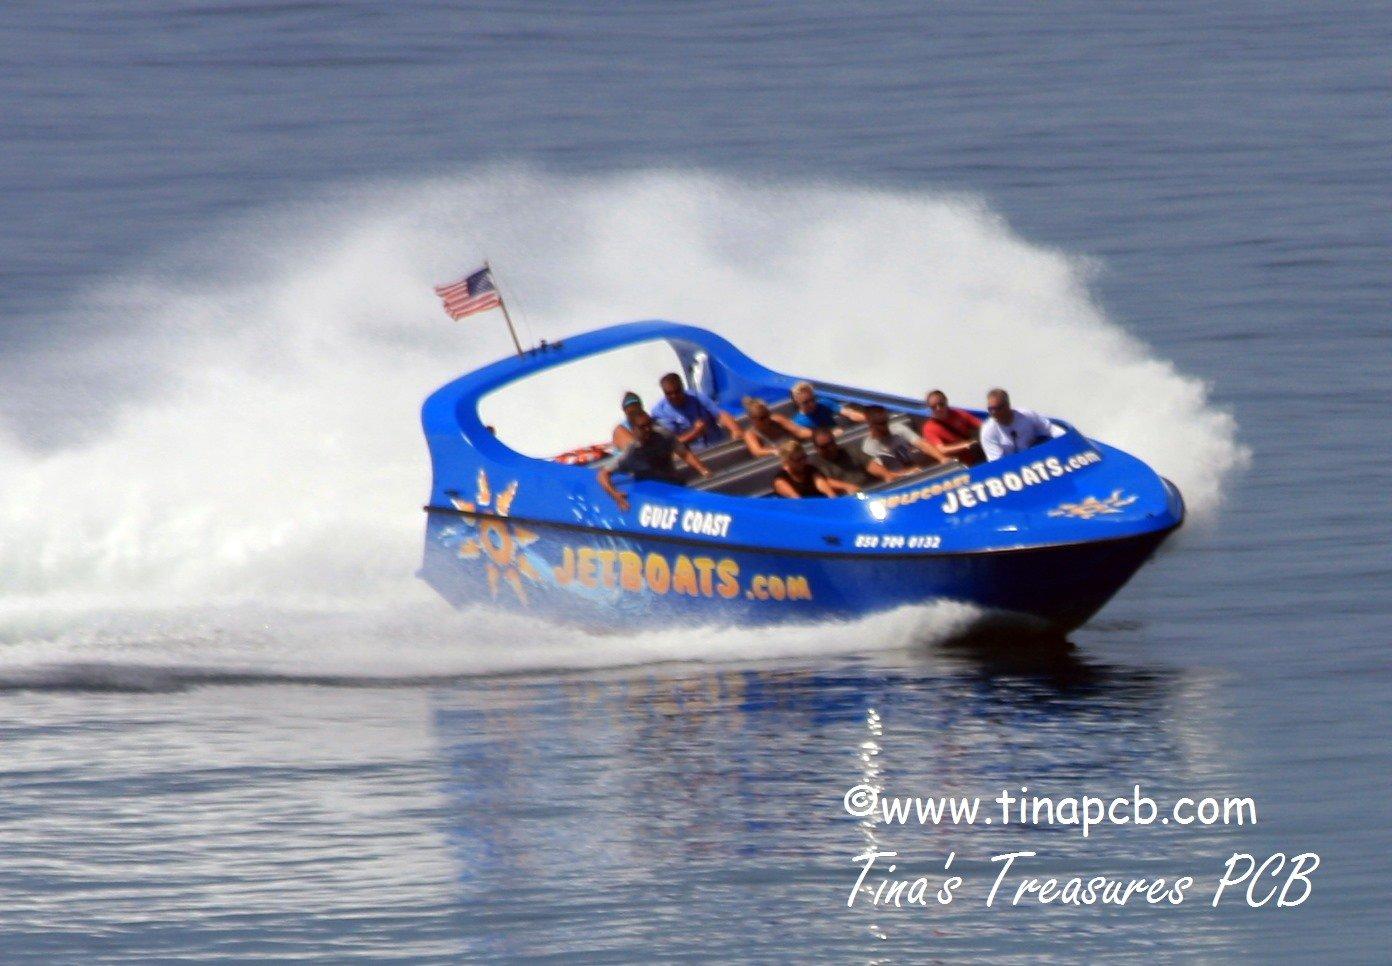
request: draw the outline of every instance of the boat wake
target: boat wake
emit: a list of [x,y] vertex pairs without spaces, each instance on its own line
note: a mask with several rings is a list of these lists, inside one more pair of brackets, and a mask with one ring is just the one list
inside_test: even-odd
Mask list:
[[[334,676],[340,672],[312,655],[328,647],[347,677],[431,677],[541,668],[548,648],[560,663],[669,660],[759,646],[815,649],[844,633],[766,630],[747,638],[697,630],[605,639],[498,615],[473,620],[444,609],[416,580],[429,468],[417,421],[422,395],[455,374],[509,352],[507,332],[485,316],[454,324],[444,318],[430,288],[486,256],[496,265],[525,338],[554,338],[622,319],[667,316],[716,329],[777,369],[913,395],[940,386],[959,402],[976,402],[988,385],[1006,384],[1019,403],[1064,416],[1087,432],[1137,455],[1179,484],[1198,523],[1218,508],[1225,484],[1247,459],[1231,416],[1211,406],[1205,388],[1107,320],[1088,294],[1089,263],[1021,240],[978,198],[822,183],[754,183],[694,172],[663,171],[585,178],[498,167],[434,179],[335,188],[293,205],[255,212],[79,291],[44,326],[50,340],[0,355],[0,378],[7,387],[0,424],[0,666],[11,683],[39,669],[86,668],[87,680],[138,666],[206,674]],[[513,439],[562,437],[610,416],[616,399],[546,398],[537,411],[519,413]],[[902,625],[932,637],[940,613],[915,607]],[[855,634],[905,638],[873,621]]]
[[272,683],[338,686],[418,685],[491,675],[643,665],[740,662],[914,648],[952,639],[976,625],[981,613],[966,605],[948,602],[903,608],[852,621],[826,621],[758,629],[723,626],[702,626],[643,633],[593,633],[487,608],[457,612],[437,602],[422,609],[379,608],[363,612],[315,612],[247,607],[224,611],[201,608],[161,614],[146,612],[88,612],[76,626],[68,614],[27,615],[21,629],[12,622],[0,643],[0,689],[163,691],[198,685]]

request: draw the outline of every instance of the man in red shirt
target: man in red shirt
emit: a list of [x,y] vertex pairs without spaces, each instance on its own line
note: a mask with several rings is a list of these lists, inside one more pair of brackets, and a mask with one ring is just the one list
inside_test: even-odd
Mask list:
[[923,424],[921,432],[925,441],[934,444],[949,456],[969,465],[980,462],[982,455],[977,441],[982,421],[971,413],[949,407],[945,393],[935,389],[927,394],[926,400],[932,415]]

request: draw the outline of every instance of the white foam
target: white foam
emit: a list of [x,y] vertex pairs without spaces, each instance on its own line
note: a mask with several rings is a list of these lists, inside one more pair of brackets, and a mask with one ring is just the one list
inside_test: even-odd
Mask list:
[[[75,295],[46,350],[27,359],[26,398],[6,405],[26,418],[0,430],[0,591],[8,621],[25,610],[80,615],[100,608],[168,610],[254,600],[262,613],[305,606],[341,613],[431,601],[415,580],[430,469],[417,418],[423,395],[453,375],[511,351],[501,321],[485,315],[452,324],[442,313],[430,287],[490,257],[512,297],[525,338],[551,338],[631,318],[666,317],[714,328],[775,369],[912,394],[937,385],[961,402],[977,402],[988,385],[1006,384],[1019,404],[1067,417],[1088,433],[1133,451],[1179,484],[1198,520],[1218,507],[1225,482],[1246,459],[1231,416],[1210,406],[1202,382],[1182,374],[1106,318],[1088,294],[1086,262],[1020,239],[977,199],[819,183],[759,183],[691,172],[664,171],[581,178],[499,168],[414,182],[360,186],[233,222],[150,259],[144,271],[109,279]],[[585,443],[613,418],[616,400],[608,393],[517,414],[501,431],[544,450],[557,435]],[[24,437],[38,425],[59,445],[28,446]],[[94,317],[115,319],[102,335],[81,324]],[[687,638],[674,651],[716,646]]]
[[10,613],[0,644],[0,688],[66,686],[158,689],[205,682],[286,680],[343,683],[359,681],[430,681],[468,676],[667,663],[752,662],[788,657],[905,649],[947,640],[972,626],[981,613],[968,605],[944,601],[883,612],[859,620],[784,624],[762,628],[708,625],[641,632],[594,633],[555,625],[526,615],[475,607],[457,613],[435,600],[418,607],[380,607],[332,612],[251,606],[228,609],[188,608],[172,611],[88,610],[77,624],[70,611]]

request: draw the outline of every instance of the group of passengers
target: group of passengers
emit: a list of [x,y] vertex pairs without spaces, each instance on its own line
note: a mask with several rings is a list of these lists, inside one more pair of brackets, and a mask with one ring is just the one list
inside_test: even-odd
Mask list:
[[[663,398],[647,412],[639,395],[628,391],[620,401],[625,419],[614,428],[612,441],[618,457],[599,472],[599,482],[623,511],[630,507],[627,498],[612,482],[614,473],[628,473],[638,480],[682,481],[672,461],[679,458],[704,478],[712,473],[696,453],[729,439],[740,439],[752,457],[778,456],[780,465],[772,483],[775,494],[785,498],[831,497],[855,493],[867,487],[920,473],[926,467],[957,461],[967,465],[1016,453],[1058,435],[1063,431],[1040,414],[1012,407],[1007,392],[998,388],[987,393],[987,420],[950,406],[946,394],[936,388],[925,396],[929,414],[917,434],[904,423],[892,422],[890,412],[880,405],[857,406],[819,398],[812,383],[800,382],[791,389],[792,415],[775,412],[766,401],[749,395],[741,401],[750,425],[746,428],[701,391],[687,387],[677,373],[666,373],[659,382]],[[840,420],[866,424],[866,436],[858,451],[839,444]],[[803,446],[811,442],[811,455]]]

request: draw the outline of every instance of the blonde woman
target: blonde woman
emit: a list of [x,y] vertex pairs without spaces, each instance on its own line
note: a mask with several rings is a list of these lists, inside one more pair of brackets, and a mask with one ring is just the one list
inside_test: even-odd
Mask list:
[[786,417],[774,414],[765,402],[754,397],[746,396],[742,401],[745,412],[750,421],[750,425],[743,435],[744,442],[751,455],[755,457],[771,456],[776,453],[776,444],[782,441],[797,438],[797,430]]

